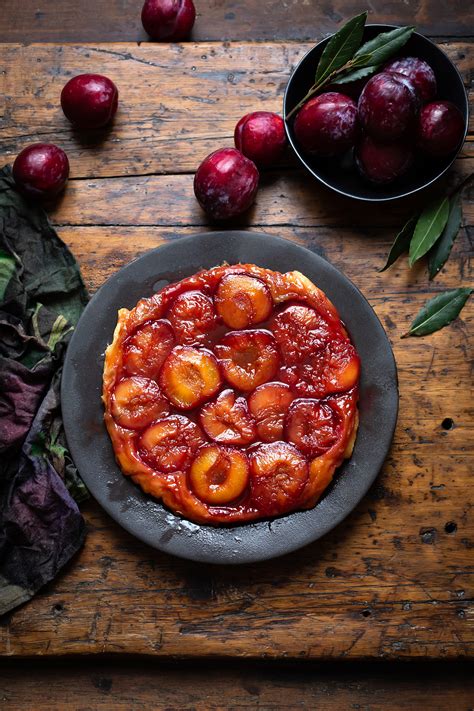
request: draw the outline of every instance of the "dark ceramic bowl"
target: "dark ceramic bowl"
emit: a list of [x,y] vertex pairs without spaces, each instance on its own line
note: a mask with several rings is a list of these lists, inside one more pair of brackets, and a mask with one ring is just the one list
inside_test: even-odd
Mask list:
[[[286,123],[286,116],[291,110],[305,95],[312,85],[317,64],[329,38],[326,38],[315,46],[303,57],[290,77],[285,93],[283,111],[288,139],[300,161],[311,174],[326,186],[343,195],[367,202],[380,202],[398,199],[422,190],[438,180],[450,167],[461,149],[462,143],[456,152],[444,158],[436,159],[417,153],[413,166],[408,173],[390,185],[378,186],[370,183],[358,174],[352,155],[352,150],[341,157],[331,158],[323,158],[312,156],[301,149],[296,139],[293,128],[293,117]],[[449,100],[459,108],[465,120],[464,143],[468,125],[468,100],[462,79],[456,67],[442,50],[427,38],[415,32],[401,51],[399,56],[415,56],[426,61],[434,70],[438,86],[438,99]],[[375,24],[366,26],[363,38],[364,42],[373,38],[381,32],[388,32],[396,27],[388,25]],[[348,90],[341,86],[340,91],[343,93]]]

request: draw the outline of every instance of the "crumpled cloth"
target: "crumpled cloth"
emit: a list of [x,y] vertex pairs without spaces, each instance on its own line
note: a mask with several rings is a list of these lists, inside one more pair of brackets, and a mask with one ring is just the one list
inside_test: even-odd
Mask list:
[[77,504],[89,495],[74,466],[67,448],[61,416],[60,385],[63,360],[73,330],[89,298],[75,259],[51,226],[42,208],[27,201],[15,191],[10,168],[0,170],[0,615],[26,601],[55,576],[81,546],[85,536],[85,524]]

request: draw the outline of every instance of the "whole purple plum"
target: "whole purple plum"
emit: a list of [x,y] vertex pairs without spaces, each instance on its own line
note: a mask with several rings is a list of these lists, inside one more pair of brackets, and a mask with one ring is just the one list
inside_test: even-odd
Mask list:
[[192,0],[146,0],[143,6],[141,17],[143,26],[145,30],[152,39],[160,41],[180,41],[187,38],[191,31],[195,21],[196,11]]
[[69,163],[66,153],[60,148],[53,144],[37,143],[29,146],[22,150],[15,159],[12,171],[14,179],[19,191],[30,197],[41,198],[48,198],[55,197],[65,187],[69,174]]
[[335,92],[327,92],[309,100],[298,113],[294,122],[294,129],[297,140],[307,152],[321,156],[333,156],[344,152],[355,143],[358,131],[357,106],[351,98],[341,93]]
[[381,184],[387,184],[392,182],[403,175],[410,167],[413,161],[413,152],[410,146],[402,140],[391,143],[380,143],[367,135],[362,138],[355,151],[355,157],[357,166],[362,176],[374,183]]
[[422,102],[425,103],[431,101],[436,97],[437,89],[437,84],[435,75],[433,70],[428,63],[423,60],[416,57],[404,57],[390,60],[383,70],[386,72],[395,72],[404,75],[410,79],[418,93]]
[[418,145],[422,150],[430,155],[437,157],[447,156],[456,150],[461,142],[465,129],[464,119],[459,109],[452,103],[448,101],[437,101],[425,105],[420,113],[418,121]]
[[115,84],[107,77],[97,74],[82,74],[74,77],[66,83],[61,93],[61,105],[64,113],[71,123],[79,128],[88,129],[103,127],[112,120],[117,110],[118,102],[118,90]]
[[243,116],[235,127],[234,138],[236,148],[259,167],[270,167],[278,162],[283,156],[287,143],[284,122],[282,118],[277,114],[265,111],[257,111]]
[[362,92],[358,102],[359,118],[363,129],[371,136],[381,141],[392,141],[399,138],[413,127],[417,106],[416,99],[406,81],[395,74],[384,72],[376,75],[369,80]]
[[195,174],[194,183],[194,190],[196,198],[203,209],[211,218],[220,220],[227,219],[239,215],[248,209],[254,201],[258,187],[259,173],[255,164],[235,148],[223,148],[212,153],[203,160]]

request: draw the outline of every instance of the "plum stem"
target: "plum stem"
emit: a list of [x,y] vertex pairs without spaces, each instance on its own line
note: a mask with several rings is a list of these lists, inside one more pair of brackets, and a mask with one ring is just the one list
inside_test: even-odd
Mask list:
[[316,94],[322,88],[331,82],[334,77],[345,72],[360,63],[361,59],[360,57],[358,58],[354,58],[350,60],[340,68],[335,70],[320,81],[314,84],[296,106],[290,111],[286,117],[286,122],[290,119],[294,113],[302,107],[306,101]]

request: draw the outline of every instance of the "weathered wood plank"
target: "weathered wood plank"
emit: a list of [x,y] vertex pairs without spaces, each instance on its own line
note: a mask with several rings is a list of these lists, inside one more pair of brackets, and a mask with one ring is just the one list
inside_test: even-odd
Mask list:
[[[349,276],[373,304],[394,346],[400,377],[400,417],[391,453],[375,486],[350,517],[323,540],[281,560],[240,568],[201,566],[167,557],[141,544],[121,529],[92,501],[83,507],[90,531],[84,549],[59,577],[27,605],[13,613],[0,628],[0,653],[6,656],[123,653],[138,653],[162,658],[216,656],[293,659],[463,657],[474,652],[473,529],[470,489],[473,431],[469,337],[473,308],[470,302],[456,323],[426,339],[399,340],[417,310],[431,294],[468,282],[473,204],[466,192],[465,225],[448,264],[434,282],[429,283],[422,265],[409,272],[404,259],[383,275],[379,273],[396,227],[428,197],[375,209],[334,196],[293,168],[264,176],[255,208],[233,226],[260,229],[297,241],[321,253]],[[4,97],[0,151],[15,153],[23,143],[48,137],[35,132],[49,130],[54,140],[62,133],[73,162],[73,177],[63,198],[52,210],[51,217],[79,260],[87,282],[94,291],[111,273],[147,249],[209,227],[192,194],[192,171],[203,154],[229,136],[236,118],[257,104],[277,109],[290,65],[304,48],[293,45],[189,45],[178,47],[113,45],[105,47],[0,47],[8,72],[0,76]],[[90,70],[98,55],[106,67],[120,73],[130,92],[115,126],[102,144],[80,146],[62,117],[56,98],[68,72]],[[150,87],[160,89],[170,112],[154,126],[148,120]],[[175,79],[178,66],[185,75],[187,134],[178,134],[183,115]],[[472,170],[472,147],[468,143],[449,180],[455,182]],[[219,99],[220,117],[216,123],[216,106],[191,97]],[[205,93],[197,93],[188,73],[194,71]]]
[[[59,578],[28,605],[16,612],[0,633],[2,653],[13,656],[113,652],[132,652],[168,658],[178,656],[241,656],[281,658],[458,657],[472,654],[474,647],[472,570],[473,525],[468,494],[473,461],[467,449],[473,438],[472,401],[466,386],[471,374],[465,350],[472,308],[469,304],[460,321],[427,339],[398,339],[412,317],[431,289],[421,271],[410,274],[402,263],[384,275],[375,272],[390,244],[385,230],[373,230],[368,234],[324,227],[318,230],[291,228],[267,230],[306,244],[326,255],[363,289],[388,331],[394,346],[399,369],[401,400],[400,417],[392,450],[382,473],[367,497],[345,522],[321,541],[283,559],[243,568],[200,566],[165,556],[137,542],[114,523],[92,501],[84,507],[90,532],[83,551]],[[141,252],[176,237],[175,230],[160,228],[82,228],[63,228],[60,233],[76,254],[92,287]],[[468,256],[469,244],[465,230],[435,288],[444,288],[458,282]],[[453,419],[453,429],[443,429],[445,417]]]
[[[404,223],[409,216],[423,207],[433,194],[439,194],[447,184],[456,185],[474,169],[474,159],[457,160],[456,169],[450,173],[448,181],[436,186],[427,194],[415,195],[405,201],[398,201],[390,205],[370,205],[357,201],[351,201],[328,190],[301,170],[272,173],[262,178],[254,206],[239,218],[223,226],[235,228],[267,226],[283,227],[290,225],[297,227],[311,227],[356,225],[361,231],[374,226],[391,228],[392,233]],[[67,190],[67,195],[51,209],[52,220],[58,225],[161,226],[193,226],[207,228],[210,222],[194,198],[192,174],[122,178],[71,180]],[[467,224],[472,224],[474,216],[474,203],[466,199],[464,211]]]
[[[259,231],[289,239],[309,248],[321,255],[345,272],[373,303],[390,296],[395,302],[399,295],[405,296],[422,292],[421,299],[428,292],[450,288],[467,277],[471,266],[472,248],[471,228],[466,218],[449,260],[435,280],[429,282],[422,262],[410,271],[406,258],[402,257],[387,271],[382,273],[378,271],[384,264],[394,236],[392,229],[388,227],[357,227],[321,225],[313,227],[253,225],[243,228]],[[94,291],[119,268],[146,251],[184,236],[201,232],[202,227],[186,226],[60,226],[57,231],[73,251],[80,264],[89,288]],[[404,342],[404,347],[409,343],[427,343],[426,338]],[[204,230],[222,230],[222,226],[206,226]],[[464,201],[464,209],[470,212],[469,202]],[[405,324],[398,323],[400,333]],[[469,311],[469,304],[463,314]]]
[[[436,523],[433,517],[413,523],[396,517],[394,501],[379,498],[368,507],[377,514],[374,522],[366,503],[332,534],[318,543],[281,560],[235,569],[196,565],[164,556],[138,543],[114,524],[104,524],[104,515],[93,502],[84,507],[91,532],[84,549],[57,582],[26,607],[16,612],[2,632],[4,655],[17,656],[118,653],[138,653],[162,658],[236,656],[259,658],[366,658],[463,657],[473,652],[472,601],[465,561],[466,549],[459,539],[454,547],[451,533],[418,526],[422,523]],[[438,570],[449,599],[439,599],[434,588],[432,562],[443,548],[449,549],[444,562],[451,561],[444,571]],[[384,525],[392,540],[379,543],[378,531],[384,532]],[[385,583],[385,574],[392,576],[392,583]]]
[[31,708],[32,698],[37,711],[60,708],[65,711],[113,709],[117,711],[137,711],[145,709],[185,709],[189,711],[221,711],[225,709],[262,709],[266,711],[316,708],[320,711],[338,711],[351,708],[362,708],[366,711],[392,710],[405,711],[422,708],[426,711],[445,711],[470,708],[474,691],[474,683],[468,669],[443,663],[443,668],[415,664],[401,667],[393,664],[368,669],[360,665],[349,668],[319,667],[315,669],[299,664],[297,668],[285,665],[273,670],[267,665],[242,664],[233,668],[194,664],[190,666],[181,663],[174,667],[129,662],[119,665],[76,662],[73,666],[37,664],[30,661],[27,667],[22,664],[0,672],[0,691],[3,708],[9,711]]
[[[360,12],[362,6],[354,0],[324,0],[316,3],[305,0],[295,0],[283,3],[272,0],[196,0],[197,19],[192,36],[194,40],[257,40],[282,39],[317,40],[326,34],[334,32],[343,21]],[[134,41],[146,38],[140,22],[141,2],[125,2],[121,0],[86,0],[58,3],[54,0],[3,0],[0,18],[0,42],[65,41]],[[427,0],[422,3],[389,3],[384,0],[373,0],[370,4],[369,21],[393,24],[415,24],[421,33],[442,36],[472,35],[473,17],[468,5],[459,0],[441,4],[433,0]]]
[[[233,133],[236,122],[247,112],[259,109],[281,112],[284,90],[292,69],[310,47],[309,43],[300,44],[192,43],[184,45],[125,44],[68,46],[42,45],[25,46],[11,45],[0,46],[0,140],[0,155],[3,161],[12,160],[25,145],[38,140],[56,143],[66,149],[71,163],[71,176],[91,178],[171,173],[193,173],[205,155],[220,147],[233,144]],[[117,83],[120,93],[120,108],[113,126],[109,130],[84,133],[74,131],[60,109],[59,99],[62,87],[71,76],[83,72],[98,72],[108,75]],[[465,41],[441,45],[458,66],[468,87],[473,56],[472,45]],[[466,147],[465,156],[472,155],[472,148]],[[286,164],[295,163],[289,154]]]

